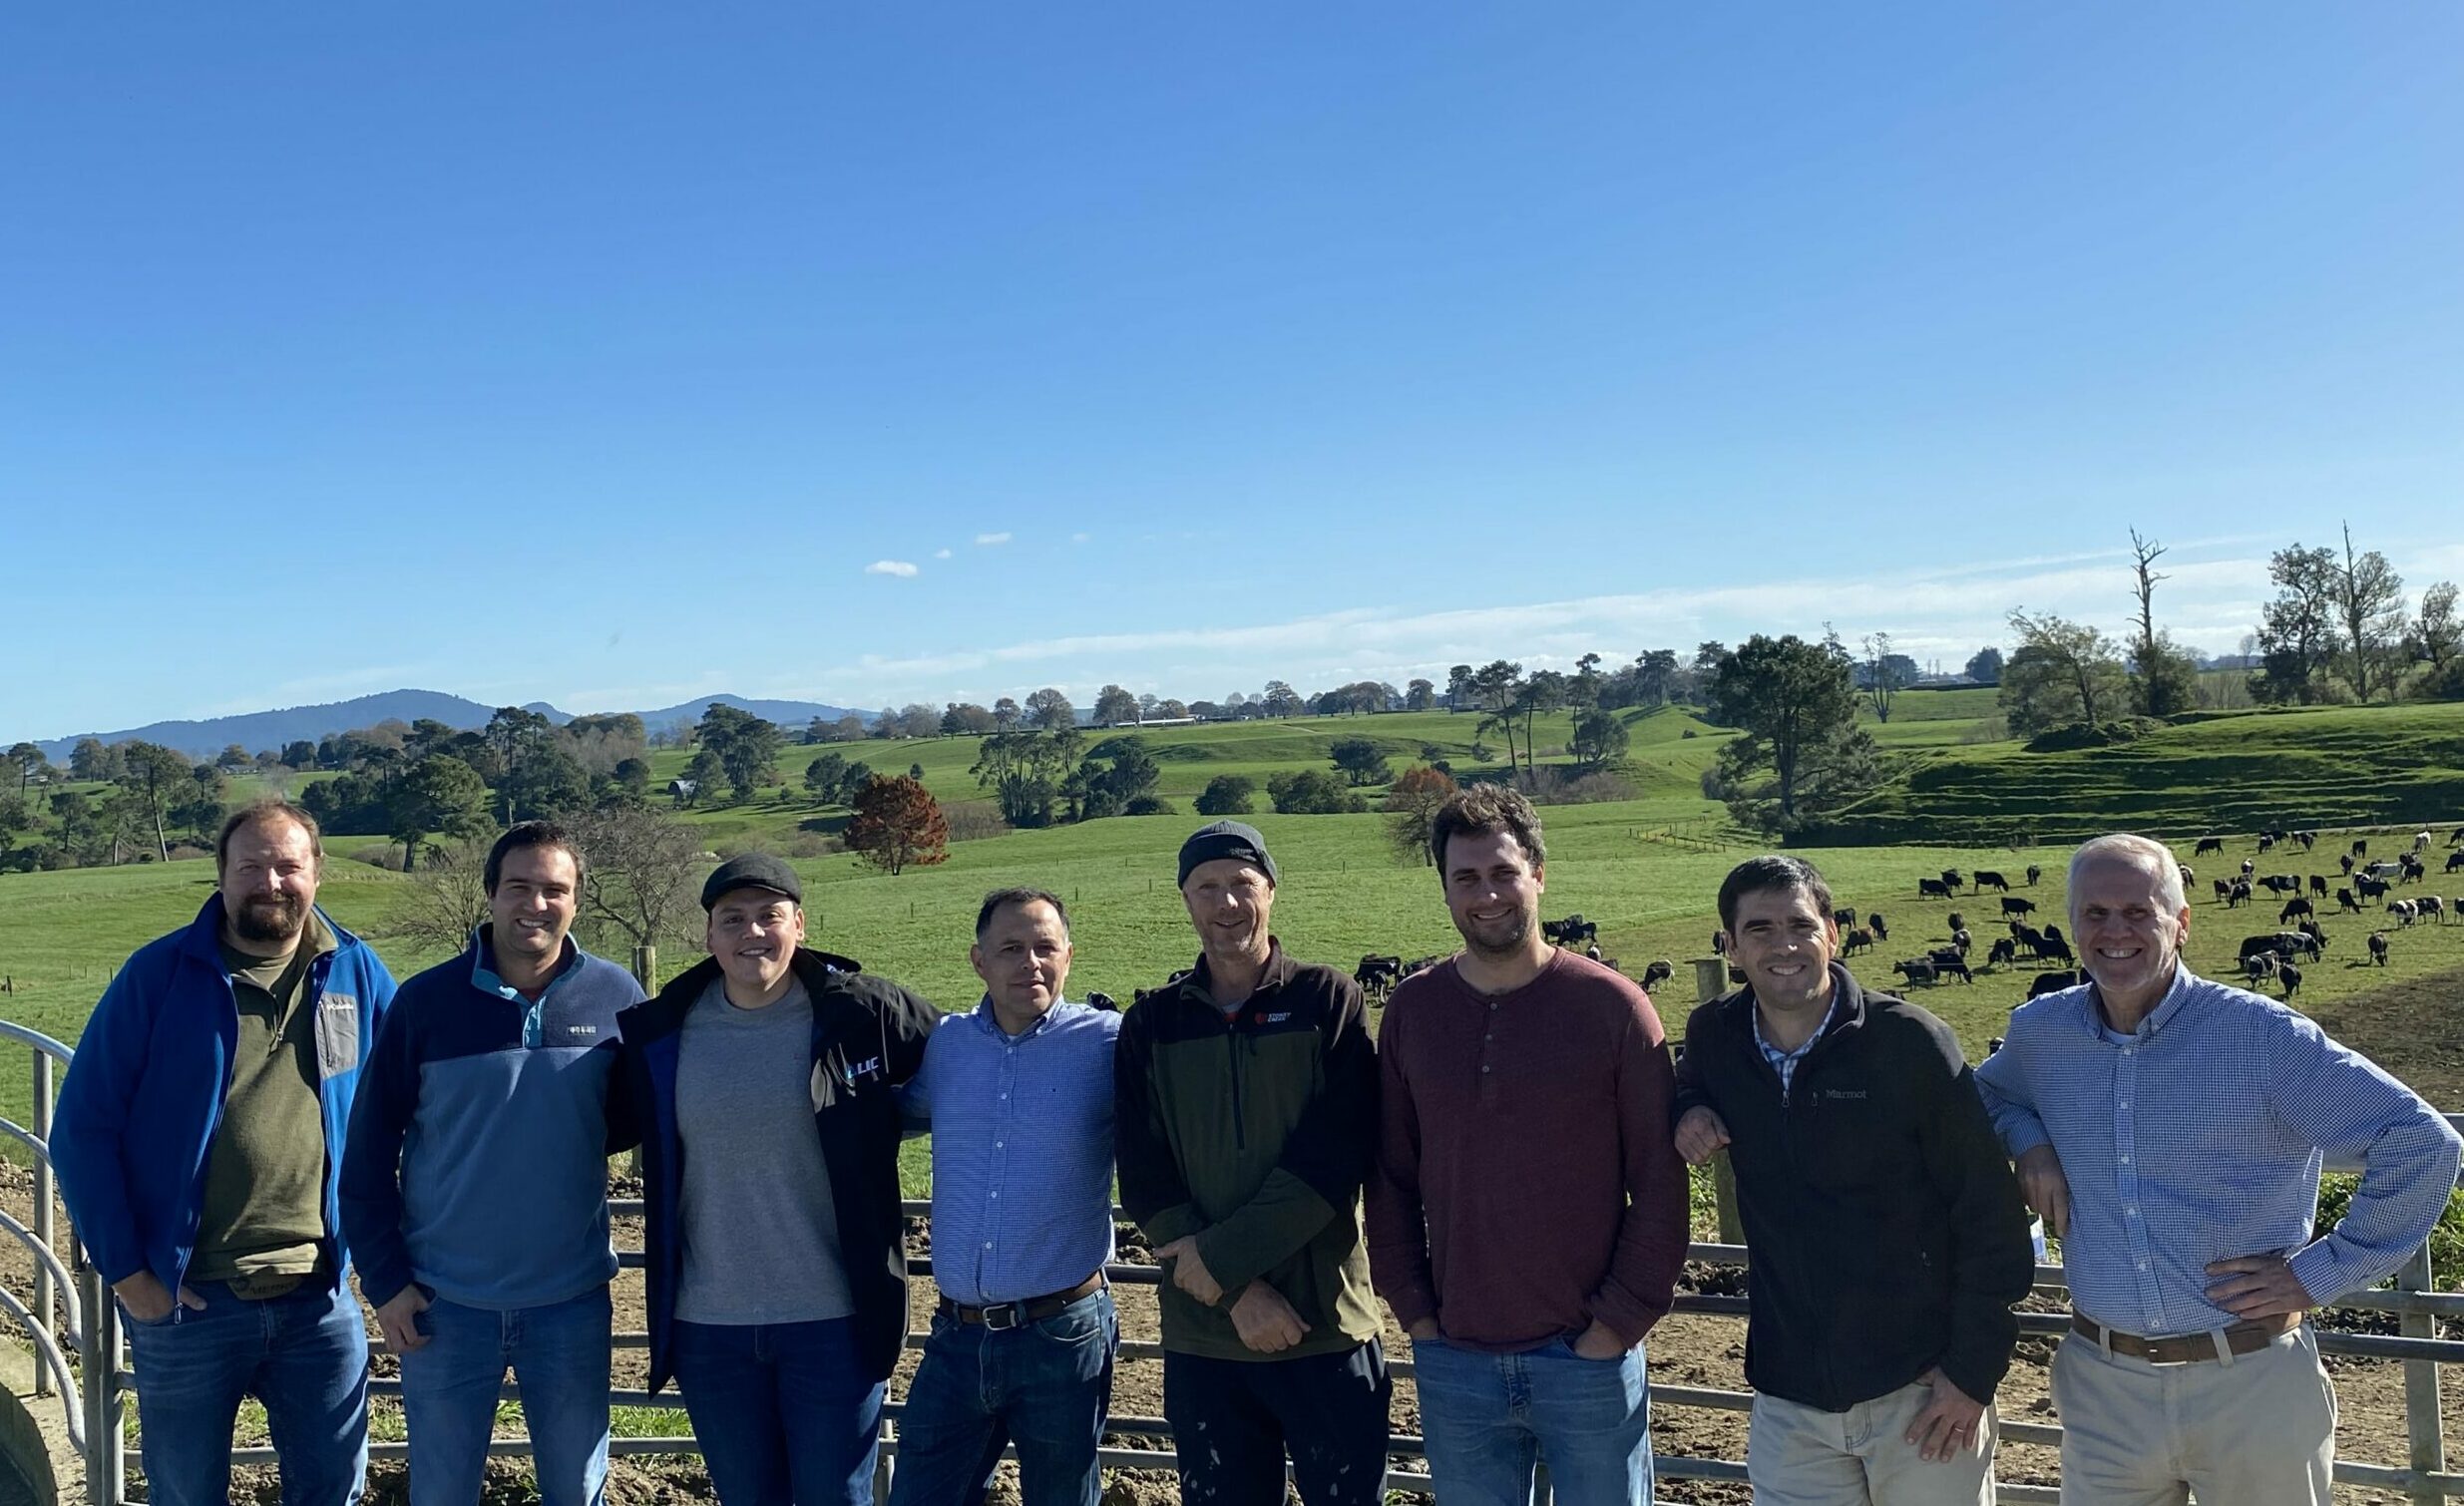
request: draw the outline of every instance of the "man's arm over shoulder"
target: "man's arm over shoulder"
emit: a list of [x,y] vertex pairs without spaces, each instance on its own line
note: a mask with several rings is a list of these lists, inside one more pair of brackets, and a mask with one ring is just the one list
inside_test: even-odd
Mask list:
[[2038,1013],[2046,1001],[2040,1000],[2023,1005],[2012,1015],[2010,1033],[2002,1049],[1977,1066],[1972,1076],[1975,1088],[2007,1155],[2014,1160],[2039,1146],[2049,1145],[2052,1138],[2040,1115],[2027,1069],[2034,1047],[2033,1037],[2050,1023]]
[[1619,1051],[1616,1098],[1620,1127],[1623,1190],[1628,1200],[1607,1276],[1590,1300],[1591,1318],[1615,1331],[1631,1348],[1672,1309],[1674,1287],[1687,1250],[1689,1206],[1688,1174],[1670,1135],[1676,1086],[1664,1033],[1656,1012],[1640,988],[1621,978],[1627,1013]]
[[382,1307],[413,1283],[408,1246],[401,1229],[404,1209],[400,1178],[403,1139],[417,1107],[420,1061],[421,990],[415,987],[394,1000],[361,1073],[351,1109],[338,1181],[338,1198],[345,1243],[359,1272],[362,1291],[372,1307]]
[[626,984],[627,1002],[616,1010],[609,1037],[602,1047],[614,1053],[607,1080],[605,1154],[611,1158],[637,1148],[643,1133],[639,1104],[628,1080],[628,1049],[623,1037],[624,1021],[646,1002],[646,995],[631,971],[612,962],[608,963],[622,973]]
[[1125,1212],[1156,1248],[1194,1234],[1204,1227],[1173,1152],[1153,1078],[1155,1045],[1149,1009],[1167,1006],[1158,1003],[1134,1004],[1123,1016],[1114,1056],[1115,1088],[1114,1139],[1120,1198]]
[[927,1045],[942,1016],[938,1007],[905,986],[883,978],[867,976],[865,980],[865,996],[880,1022],[884,1077],[892,1086],[906,1084],[922,1066]]
[[1937,1363],[1958,1391],[1978,1402],[1990,1401],[2009,1364],[2020,1327],[2012,1307],[2029,1294],[2034,1278],[2034,1252],[2021,1190],[1957,1041],[1946,1025],[1927,1015],[1905,1037],[1912,1057],[1907,1067],[1928,1111],[1919,1117],[1924,1171],[1941,1200],[1947,1225],[1951,1311],[1947,1346]]
[[1422,1141],[1419,1108],[1404,1068],[1406,1020],[1411,1012],[1410,995],[1400,991],[1388,1004],[1379,1028],[1377,1056],[1380,1068],[1379,1141],[1376,1169],[1366,1188],[1366,1225],[1373,1284],[1404,1327],[1438,1317],[1421,1181]]
[[1320,1089],[1286,1138],[1282,1153],[1255,1195],[1198,1236],[1199,1257],[1227,1294],[1237,1294],[1248,1283],[1291,1257],[1337,1217],[1350,1219],[1371,1171],[1379,1135],[1379,1069],[1361,990],[1353,978],[1322,967],[1314,969],[1332,996],[1319,1031]]
[[125,1140],[133,1104],[147,1065],[161,993],[169,986],[176,960],[159,942],[133,956],[106,989],[80,1037],[57,1104],[49,1147],[61,1180],[62,1195],[82,1240],[107,1283],[114,1284],[148,1268],[127,1181],[127,1156],[165,1153],[169,1147],[129,1147]]
[[2444,1211],[2457,1177],[2460,1138],[2446,1119],[2405,1085],[2363,1056],[2331,1039],[2311,1021],[2286,1009],[2277,1027],[2280,1037],[2268,1054],[2276,1069],[2267,1086],[2269,1110],[2282,1122],[2320,1148],[2330,1162],[2361,1162],[2362,1178],[2341,1221],[2288,1258],[2290,1270],[2314,1303],[2325,1304],[2390,1275],[2427,1239]]
[[953,1069],[949,1063],[953,1052],[964,1048],[967,1043],[953,1032],[963,1027],[965,1016],[952,1012],[942,1014],[924,1048],[917,1070],[898,1090],[897,1097],[904,1135],[911,1138],[931,1133],[934,1096],[941,1080],[949,1076]]

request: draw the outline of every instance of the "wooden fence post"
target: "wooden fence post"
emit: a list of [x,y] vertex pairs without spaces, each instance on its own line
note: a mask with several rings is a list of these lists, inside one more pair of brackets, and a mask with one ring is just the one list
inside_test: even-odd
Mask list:
[[[2419,1503],[2438,1503],[2447,1499],[2444,1490],[2423,1482],[2426,1475],[2444,1470],[2439,1364],[2432,1360],[2408,1360],[2404,1362],[2410,1469],[2416,1481],[2408,1489],[2409,1500]],[[2399,1274],[2398,1291],[2407,1293],[2436,1291],[2430,1248],[2426,1243],[2407,1262]],[[2400,1333],[2410,1337],[2437,1337],[2435,1317],[2425,1313],[2406,1312],[2399,1317]]]
[[[1744,1245],[1745,1239],[1738,1207],[1734,1171],[1726,1150],[1716,1154],[1711,1164],[1714,1186],[1720,1244]],[[1724,956],[1714,956],[1694,960],[1698,1003],[1706,1002],[1727,990],[1728,964]]]

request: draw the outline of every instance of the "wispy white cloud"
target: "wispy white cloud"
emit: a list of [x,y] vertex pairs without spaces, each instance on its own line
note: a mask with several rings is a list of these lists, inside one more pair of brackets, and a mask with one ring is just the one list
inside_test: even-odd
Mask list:
[[[1508,656],[1531,668],[1569,669],[1587,651],[1621,662],[1647,647],[1674,647],[1686,653],[1706,638],[1735,642],[1754,632],[1819,634],[1831,623],[1853,645],[1864,632],[1889,631],[1898,650],[1954,670],[1982,644],[2011,645],[2005,614],[2016,605],[2091,622],[2122,638],[2132,609],[2126,550],[1978,561],[1949,558],[1859,579],[1809,574],[1706,586],[1670,585],[1632,592],[1429,609],[1408,601],[1367,603],[1269,621],[1178,622],[1119,631],[1065,632],[1005,642],[943,642],[905,653],[870,653],[757,686],[731,683],[723,688],[848,704],[993,698],[1049,683],[1082,701],[1108,680],[1179,696],[1214,696],[1281,677],[1306,690],[1359,679],[1443,681],[1446,665]],[[2158,621],[2187,646],[2210,653],[2237,651],[2268,594],[2265,553],[2242,540],[2184,544],[2159,562]],[[2464,575],[2464,543],[2414,551],[2399,563],[2414,596],[2433,580]]]
[[[1172,625],[1137,631],[1072,634],[902,655],[867,655],[823,671],[825,681],[860,697],[973,692],[979,679],[1008,688],[1010,675],[1073,682],[1194,673],[1238,683],[1271,675],[1314,684],[1350,677],[1403,678],[1504,655],[1534,667],[1562,667],[1594,649],[1616,658],[1654,645],[1688,649],[1707,637],[1733,641],[1753,632],[1819,634],[1828,621],[1852,641],[1865,631],[1888,630],[1901,651],[1957,663],[1982,644],[2007,642],[2006,612],[2018,605],[2098,622],[2117,632],[2129,608],[2127,573],[2111,552],[1984,563],[1946,563],[1893,576],[1856,579],[1807,577],[1435,610],[1365,605],[1264,623]],[[2256,619],[2265,588],[2264,558],[2173,562],[2172,578],[2159,587],[2159,617],[2188,645],[2208,652],[2231,651]]]
[[919,574],[919,566],[912,563],[893,560],[881,560],[864,566],[864,573],[910,578]]
[[979,533],[973,542],[978,546],[983,547],[1004,545],[1012,542],[1014,535],[1010,532]]
[[934,552],[933,559],[945,561],[953,558],[953,551],[947,547]]
[[1075,544],[1084,544],[1090,541],[1091,535],[1084,532],[1072,533],[1071,542]]

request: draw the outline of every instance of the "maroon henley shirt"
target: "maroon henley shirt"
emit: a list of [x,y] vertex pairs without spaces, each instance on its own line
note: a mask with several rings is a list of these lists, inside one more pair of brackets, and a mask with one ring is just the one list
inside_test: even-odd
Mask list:
[[1475,994],[1450,960],[1403,982],[1387,1006],[1378,1037],[1382,1086],[1380,1162],[1368,1188],[1367,1225],[1374,1284],[1404,1326],[1435,1317],[1446,1341],[1490,1352],[1513,1352],[1579,1333],[1597,1318],[1633,1346],[1668,1310],[1687,1246],[1687,1179],[1672,1142],[1673,1071],[1661,1023],[1641,987],[1610,968],[1560,949],[1531,982],[1501,995]]

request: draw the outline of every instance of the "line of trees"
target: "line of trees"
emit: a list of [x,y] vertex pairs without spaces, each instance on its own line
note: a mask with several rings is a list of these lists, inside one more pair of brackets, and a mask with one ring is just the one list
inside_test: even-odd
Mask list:
[[298,791],[299,802],[332,831],[384,832],[404,846],[406,864],[414,865],[431,839],[452,841],[520,819],[583,808],[613,796],[640,798],[647,790],[646,738],[636,716],[583,717],[559,729],[539,713],[506,706],[481,730],[460,730],[432,720],[392,721],[250,756],[235,746],[202,762],[155,742],[80,740],[61,771],[34,744],[20,743],[7,750],[0,792],[0,868],[28,869],[168,860],[179,846],[208,847],[230,801],[230,777],[247,772],[276,792],[305,770],[331,771]]
[[2413,693],[2440,699],[2464,698],[2464,617],[2459,617],[2457,584],[2438,581],[2423,592],[2416,609],[2407,609],[2402,579],[2379,551],[2357,551],[2347,525],[2338,545],[2307,548],[2296,542],[2270,556],[2269,580],[2276,592],[2265,605],[2255,638],[2261,662],[2249,679],[2252,698],[2266,704],[2363,703]]
[[[210,839],[235,775],[254,774],[274,788],[313,770],[298,798],[333,831],[384,831],[416,868],[423,854],[528,816],[640,805],[649,798],[648,738],[637,715],[584,716],[558,727],[539,712],[504,706],[479,730],[397,720],[251,753],[236,744],[202,762],[152,742],[80,740],[61,770],[31,741],[0,752],[0,869],[167,859],[177,845]],[[1741,821],[1773,832],[1792,832],[1855,803],[1879,781],[1881,761],[1858,716],[1886,723],[1919,669],[1884,630],[1865,634],[1853,654],[1829,627],[1821,640],[1756,634],[1734,650],[1719,641],[1645,651],[1618,665],[1590,652],[1565,671],[1504,659],[1451,665],[1444,680],[1356,681],[1304,696],[1286,681],[1186,703],[1108,683],[1096,694],[1091,721],[1103,729],[1179,720],[1349,716],[1439,708],[1474,716],[1475,757],[1495,738],[1515,779],[1536,786],[1541,718],[1571,712],[1567,750],[1578,770],[1608,770],[1629,754],[1628,712],[1676,703],[1697,704],[1714,724],[1740,729],[1704,783]],[[930,736],[981,738],[972,772],[1010,825],[1027,827],[1165,811],[1155,756],[1132,731],[1093,743],[1063,691],[1045,686],[1020,699],[886,707],[877,715],[816,719],[798,733],[719,702],[677,738],[692,749],[676,803],[742,802],[783,784],[775,765],[791,738],[811,745]],[[2334,546],[2289,545],[2269,557],[2270,596],[2246,647],[2248,695],[2260,704],[2368,703],[2412,695],[2464,699],[2464,619],[2455,582],[2436,581],[2413,603],[2383,554],[2358,547],[2347,526]],[[1983,645],[1963,666],[1970,682],[1995,685],[2006,731],[2024,737],[2179,715],[2202,704],[2202,665],[2159,620],[2165,545],[2132,531],[2128,635],[2118,640],[2093,623],[2017,606],[2006,615],[2012,646]],[[1266,782],[1278,811],[1358,809],[1363,788],[1396,783],[1389,742],[1353,734],[1330,744],[1331,771],[1295,771]],[[802,788],[815,802],[858,809],[881,778],[865,762],[831,751],[806,764]],[[1245,776],[1222,776],[1196,802],[1204,815],[1247,810],[1259,787]]]
[[[2270,556],[2269,579],[2276,592],[2262,607],[2260,625],[2248,641],[2259,662],[2243,681],[2251,700],[2262,705],[2365,703],[2414,695],[2440,699],[2464,698],[2464,629],[2455,582],[2437,581],[2408,609],[2401,577],[2379,552],[2358,550],[2347,526],[2337,546],[2289,545]],[[2129,637],[2119,642],[2091,623],[2015,607],[2007,617],[2016,645],[2006,661],[1993,649],[1991,665],[1970,668],[1990,667],[2009,733],[2028,738],[2072,726],[2101,727],[2132,717],[2167,718],[2200,708],[2201,663],[2159,623],[2156,588],[2170,576],[2154,568],[2167,547],[2132,531]]]

